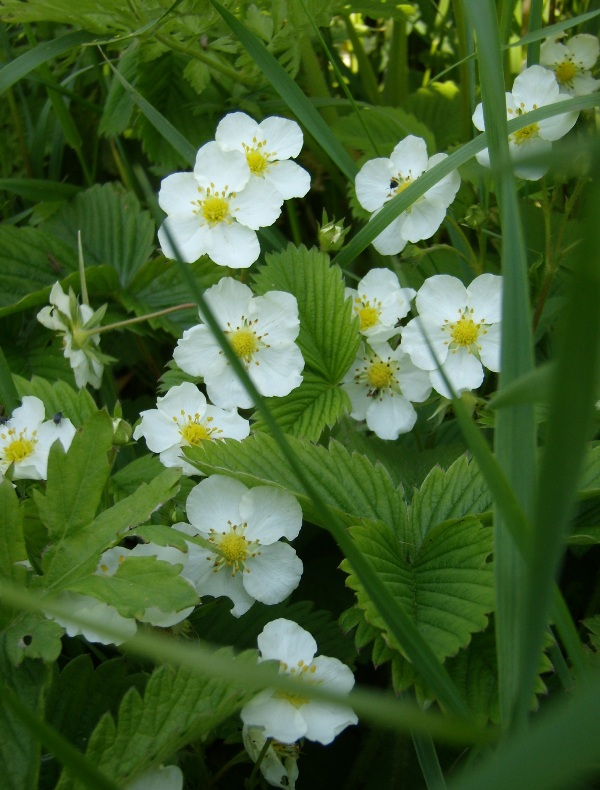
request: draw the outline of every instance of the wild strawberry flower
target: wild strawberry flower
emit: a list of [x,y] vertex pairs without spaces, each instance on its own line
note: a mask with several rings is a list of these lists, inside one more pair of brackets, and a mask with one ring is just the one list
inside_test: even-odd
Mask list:
[[136,635],[137,627],[134,619],[123,617],[114,607],[91,596],[67,591],[63,591],[53,598],[53,602],[60,605],[67,612],[59,615],[46,612],[46,617],[56,622],[65,629],[67,635],[71,637],[82,635],[90,642],[119,645]]
[[[301,384],[304,360],[295,340],[300,330],[297,300],[293,295],[282,291],[272,291],[256,298],[249,287],[231,278],[224,278],[205,292],[206,301],[230,343],[233,350],[261,395],[282,397]],[[180,368],[192,376],[203,376],[209,399],[223,409],[250,408],[254,403],[233,370],[208,325],[200,324],[185,331],[174,352],[174,359]]]
[[231,438],[242,440],[249,435],[250,428],[248,420],[243,419],[235,410],[227,410],[208,404],[205,397],[193,383],[185,382],[170,389],[166,395],[157,399],[157,409],[141,411],[141,421],[134,431],[133,438],[137,440],[144,436],[148,447],[152,452],[160,453],[160,462],[167,467],[180,467],[186,475],[199,474],[198,470],[186,461],[182,453],[182,447],[197,446],[208,440]]
[[[265,779],[271,786],[295,790],[295,786],[299,773],[297,763],[300,751],[299,744],[286,744],[272,739],[263,755],[259,767]],[[242,739],[247,752],[255,763],[263,751],[267,739],[262,728],[243,726]]]
[[293,540],[299,533],[302,522],[302,511],[295,498],[284,490],[268,486],[259,486],[249,490],[239,481],[219,475],[214,475],[201,481],[189,494],[186,505],[189,524],[176,524],[175,528],[192,536],[197,535],[204,539],[205,547],[188,541],[189,559],[183,575],[193,582],[199,595],[228,596],[234,604],[232,614],[237,617],[249,610],[255,600],[271,605],[283,601],[299,584],[303,566],[294,549],[279,538]]
[[414,365],[408,355],[399,347],[393,350],[387,342],[378,341],[361,347],[353,364],[342,381],[342,386],[349,396],[352,405],[351,418],[361,421],[366,419],[367,425],[380,439],[394,440],[401,434],[409,432],[416,422],[417,415],[412,403],[425,401],[431,391],[431,385],[428,374]]
[[24,396],[20,407],[14,410],[10,418],[0,425],[0,474],[4,475],[12,464],[13,470],[13,479],[47,480],[47,468],[50,449],[54,442],[60,441],[65,451],[69,449],[76,429],[68,418],[52,419],[46,420],[45,408],[43,402],[35,396]]
[[402,333],[401,349],[408,353],[416,366],[430,372],[432,387],[447,399],[453,396],[437,366],[442,368],[456,394],[479,387],[484,377],[483,366],[497,373],[500,368],[501,317],[502,301],[502,277],[490,274],[483,274],[473,280],[467,289],[458,278],[447,275],[436,275],[427,279],[416,295],[416,303],[419,316],[408,323]]
[[395,273],[388,269],[379,268],[370,270],[359,282],[356,289],[346,288],[345,293],[347,298],[352,298],[354,314],[359,317],[361,334],[370,340],[384,341],[399,333],[398,321],[406,316],[410,309],[410,304],[416,293],[412,288],[402,288]]
[[127,785],[126,790],[182,790],[184,779],[181,769],[177,766],[173,765],[161,766],[146,772],[140,776],[132,783]]
[[600,81],[592,77],[591,72],[600,54],[600,44],[597,37],[589,34],[578,34],[563,43],[554,38],[549,38],[541,45],[540,56],[540,64],[553,71],[561,91],[575,96],[591,94],[600,86]]
[[297,123],[291,120],[279,117],[268,117],[259,124],[243,112],[234,112],[224,117],[217,126],[215,139],[224,151],[239,151],[245,156],[252,175],[251,180],[256,179],[258,183],[268,184],[275,188],[284,200],[305,196],[310,187],[310,176],[307,171],[291,160],[300,154],[303,143],[302,131]]
[[279,661],[279,671],[298,679],[298,691],[292,692],[266,689],[253,698],[241,711],[241,718],[245,726],[262,728],[265,737],[272,737],[285,744],[291,744],[303,737],[327,745],[348,726],[358,723],[357,716],[349,706],[338,705],[309,698],[303,694],[303,684],[318,685],[325,689],[343,694],[349,693],[354,684],[354,677],[350,669],[335,657],[316,656],[317,644],[311,634],[294,622],[283,618],[279,618],[267,624],[258,637],[259,661],[274,660]]
[[[193,587],[193,583],[185,575],[183,571],[188,562],[188,555],[173,547],[148,543],[137,545],[131,549],[118,546],[107,550],[101,555],[95,572],[97,575],[112,576],[116,573],[121,563],[130,557],[154,557],[158,560],[173,565],[182,565],[181,575]],[[148,623],[154,626],[169,627],[184,620],[193,611],[194,607],[189,607],[176,611],[167,611],[154,606],[146,608],[140,616],[135,615],[139,621]]]
[[37,315],[37,320],[49,329],[59,332],[63,336],[64,354],[73,370],[77,386],[82,389],[88,384],[97,389],[101,386],[104,358],[99,351],[100,338],[98,334],[88,334],[84,328],[94,316],[104,312],[104,308],[95,312],[88,304],[79,304],[71,287],[67,296],[57,281],[52,288],[50,295],[50,305],[43,308]]
[[163,254],[169,258],[179,257],[190,264],[206,253],[216,264],[235,268],[246,268],[256,261],[261,251],[256,232],[258,228],[273,224],[280,214],[283,199],[276,188],[253,177],[245,155],[237,151],[224,151],[214,140],[199,148],[193,173],[174,173],[162,181],[158,197],[159,205],[168,216],[157,233]]
[[[358,201],[364,209],[376,213],[390,200],[405,189],[421,175],[446,158],[446,154],[436,154],[428,159],[426,143],[423,139],[410,135],[397,144],[389,158],[378,158],[367,161],[356,176],[355,187]],[[460,185],[460,176],[456,170],[442,179],[418,199],[374,239],[373,245],[378,252],[385,255],[393,255],[402,251],[408,241],[414,243],[432,237],[443,221],[448,207],[453,200]]]
[[[509,135],[509,150],[516,175],[526,180],[537,180],[546,173],[549,165],[527,162],[528,158],[551,154],[552,143],[567,134],[577,121],[578,112],[571,111],[533,123]],[[512,93],[506,93],[507,118],[510,120],[547,105],[568,100],[570,96],[561,94],[554,73],[536,64],[524,70],[514,81]],[[485,131],[483,106],[480,102],[476,107],[472,120],[477,129]],[[484,166],[490,166],[489,151],[485,149],[476,155],[477,161]]]

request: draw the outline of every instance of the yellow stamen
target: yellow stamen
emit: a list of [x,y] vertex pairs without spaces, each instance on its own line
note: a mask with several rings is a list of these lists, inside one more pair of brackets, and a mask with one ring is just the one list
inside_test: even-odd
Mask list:
[[211,431],[206,428],[202,423],[189,421],[182,429],[181,432],[182,438],[191,445],[200,445],[205,440],[210,438]]
[[266,157],[262,154],[260,150],[253,149],[246,152],[246,156],[249,167],[253,174],[260,175],[267,169],[269,163]]
[[234,352],[238,358],[249,358],[258,350],[258,345],[256,336],[252,330],[244,327],[232,332],[229,339]]
[[213,224],[217,224],[227,219],[229,212],[229,204],[227,200],[222,197],[210,195],[201,204],[201,208],[202,214],[207,221]]
[[19,462],[22,461],[33,453],[35,445],[35,440],[28,439],[20,435],[19,438],[14,440],[4,448],[4,459],[10,463]]
[[533,123],[519,130],[514,133],[514,140],[515,144],[519,145],[532,138],[536,136],[539,130],[539,127],[537,123]]
[[560,84],[565,84],[570,82],[575,75],[577,70],[572,61],[567,60],[560,63],[555,69],[555,74],[557,79]]
[[247,548],[248,544],[243,535],[231,531],[221,539],[219,546],[220,550],[229,564],[236,564],[244,561],[247,556]]
[[360,329],[363,331],[376,325],[379,317],[379,310],[375,307],[371,307],[367,301],[367,304],[357,311],[360,319]]
[[457,346],[468,347],[476,341],[479,335],[480,329],[480,325],[474,323],[472,319],[462,316],[459,321],[450,326],[453,341]]
[[390,365],[382,361],[378,361],[371,364],[368,370],[367,375],[368,382],[372,389],[379,390],[387,388],[391,383],[393,379],[393,373]]

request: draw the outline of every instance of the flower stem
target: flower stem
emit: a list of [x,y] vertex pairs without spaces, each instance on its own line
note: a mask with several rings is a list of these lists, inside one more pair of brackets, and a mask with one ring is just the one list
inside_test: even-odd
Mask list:
[[79,265],[80,283],[83,304],[89,305],[89,299],[86,280],[81,235],[81,231],[78,230],[77,236]]
[[109,331],[121,328],[130,325],[143,322],[148,320],[166,315],[180,310],[198,307],[196,303],[191,302],[178,305],[158,311],[152,313],[99,327],[94,329],[86,330],[88,335],[100,334]]

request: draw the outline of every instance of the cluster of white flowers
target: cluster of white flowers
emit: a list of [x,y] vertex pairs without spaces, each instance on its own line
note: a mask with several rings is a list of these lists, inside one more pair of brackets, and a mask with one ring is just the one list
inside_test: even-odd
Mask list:
[[[587,34],[579,34],[562,44],[556,37],[545,40],[541,47],[540,65],[530,66],[515,78],[512,93],[506,93],[506,104],[507,116],[510,120],[545,106],[568,100],[571,96],[586,95],[597,89],[600,83],[591,73],[600,53],[600,45],[597,37]],[[577,122],[579,111],[569,111],[556,116],[532,123],[509,135],[509,147],[511,158],[515,165],[515,175],[527,180],[538,180],[547,172],[552,143],[567,134]],[[481,131],[485,131],[483,107],[480,102],[473,113],[473,124]],[[480,164],[490,167],[489,150],[484,149],[476,157]]]
[[[433,389],[443,396],[449,398],[480,386],[483,380],[483,366],[496,373],[500,368],[500,357],[502,278],[491,274],[479,275],[467,289],[457,278],[447,275],[429,277],[416,295],[416,307],[419,314],[403,328],[396,323],[408,314],[415,291],[401,288],[395,274],[385,269],[373,269],[359,283],[356,291],[348,288],[347,295],[353,299],[354,311],[360,320],[360,331],[365,339],[342,384],[351,401],[351,418],[365,420],[369,429],[382,439],[392,440],[412,429],[418,416],[412,404],[425,401]],[[389,341],[401,334],[401,342],[395,345]]]
[[259,124],[241,111],[226,116],[218,125],[214,141],[199,148],[193,173],[175,173],[163,180],[158,198],[160,207],[168,215],[159,231],[159,239],[164,256],[193,262],[206,253],[216,264],[236,268],[248,268],[258,259],[260,248],[256,232],[259,228],[272,225],[279,217],[284,199],[305,196],[310,186],[310,175],[292,160],[299,154],[303,143],[302,131],[295,121],[273,116]]
[[51,419],[46,419],[44,403],[36,396],[24,396],[20,407],[15,409],[10,418],[2,420],[0,427],[0,482],[8,470],[12,467],[12,478],[16,480],[20,479],[43,480],[47,479],[48,458],[51,446],[59,440],[65,451],[69,449],[75,433],[75,428],[69,419],[58,414]]
[[297,759],[299,753],[298,742],[302,738],[328,745],[347,727],[357,723],[357,716],[349,706],[333,704],[309,698],[303,691],[307,684],[346,695],[354,687],[354,677],[350,669],[338,659],[326,656],[316,656],[317,644],[311,634],[294,622],[280,617],[267,624],[258,637],[259,661],[274,660],[279,663],[279,672],[295,679],[299,690],[291,692],[266,689],[253,698],[241,711],[244,744],[252,759],[256,761],[268,738],[272,739],[259,767],[269,784],[278,787],[294,788],[298,776]]
[[37,315],[38,321],[48,328],[58,332],[63,337],[64,353],[73,370],[77,386],[82,389],[88,384],[97,389],[101,386],[104,356],[99,351],[100,337],[96,334],[90,334],[86,331],[100,319],[104,312],[103,308],[95,313],[88,304],[79,304],[71,287],[67,296],[57,281],[50,292],[50,305],[43,308]]

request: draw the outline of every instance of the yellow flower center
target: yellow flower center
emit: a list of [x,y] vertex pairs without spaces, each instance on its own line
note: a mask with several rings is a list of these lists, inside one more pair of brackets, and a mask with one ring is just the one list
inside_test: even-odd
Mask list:
[[229,202],[223,197],[215,195],[208,195],[204,201],[201,201],[201,208],[202,214],[206,221],[212,224],[217,224],[227,219],[229,212]]
[[560,84],[565,84],[570,82],[576,74],[576,67],[572,61],[567,60],[560,63],[555,69],[555,74],[557,79]]
[[230,342],[234,352],[238,358],[249,359],[258,349],[258,340],[254,332],[247,327],[242,327],[232,332],[229,337]]
[[370,328],[376,325],[379,317],[379,310],[375,307],[373,307],[368,303],[357,311],[360,319],[360,330],[362,331]]
[[539,130],[539,127],[537,123],[533,123],[519,130],[514,133],[514,140],[515,144],[519,145],[536,136]]
[[20,462],[22,461],[33,453],[36,441],[33,439],[28,439],[21,433],[18,438],[15,439],[6,446],[5,447],[3,452],[5,460],[10,463]]
[[210,438],[210,433],[202,423],[192,422],[188,422],[181,431],[181,434],[184,440],[191,445],[200,445],[205,440]]
[[249,167],[253,174],[257,175],[261,175],[268,166],[268,161],[262,153],[258,150],[253,149],[247,152],[246,156]]
[[474,323],[472,319],[465,316],[462,316],[460,320],[450,326],[453,342],[457,345],[464,347],[468,347],[476,341],[479,335],[480,325]]
[[[296,666],[289,667],[285,662],[280,661],[280,671],[290,675],[295,678],[313,684],[318,684],[322,681],[315,681],[309,677],[316,672],[316,666],[311,664],[305,664],[304,660],[299,660]],[[278,691],[274,696],[279,699],[283,699],[291,703],[294,707],[299,708],[309,702],[310,698],[303,695],[297,691]]]
[[228,564],[235,565],[242,562],[246,559],[248,544],[244,536],[234,531],[231,531],[221,539],[219,546],[220,550]]
[[369,384],[373,390],[380,390],[389,387],[394,378],[391,366],[388,363],[381,361],[374,362],[370,365],[367,373],[367,377]]

